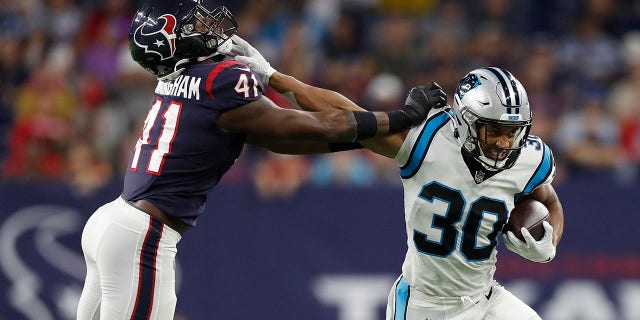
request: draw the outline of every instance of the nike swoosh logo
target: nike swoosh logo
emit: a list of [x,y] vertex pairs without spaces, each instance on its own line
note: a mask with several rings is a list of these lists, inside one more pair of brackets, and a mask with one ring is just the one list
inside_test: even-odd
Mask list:
[[244,71],[250,72],[251,70],[247,67],[234,67],[233,69]]
[[487,298],[488,301],[492,295],[493,287],[491,287],[489,293],[484,296]]

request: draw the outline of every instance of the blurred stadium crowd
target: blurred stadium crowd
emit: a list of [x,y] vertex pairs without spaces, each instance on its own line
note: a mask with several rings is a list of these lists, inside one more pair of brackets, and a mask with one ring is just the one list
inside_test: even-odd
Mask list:
[[[558,167],[557,183],[570,183],[572,176],[606,172],[619,177],[620,183],[635,183],[640,155],[640,1],[610,0],[484,0],[480,1],[428,0],[240,0],[220,1],[231,9],[240,25],[239,34],[260,49],[278,70],[315,85],[336,90],[370,110],[396,109],[410,87],[437,80],[449,95],[466,72],[478,66],[503,66],[521,80],[527,89],[534,113],[533,134],[540,136],[553,147]],[[90,193],[111,179],[120,179],[148,109],[149,95],[157,81],[131,60],[128,50],[128,26],[139,1],[117,0],[0,0],[0,165],[3,180],[54,179],[68,181],[81,193]],[[263,197],[289,196],[302,185],[365,186],[379,183],[399,185],[398,170],[393,161],[363,150],[316,156],[284,156],[249,147],[221,183],[225,184],[254,184]],[[267,95],[286,108],[286,101],[270,90]]]

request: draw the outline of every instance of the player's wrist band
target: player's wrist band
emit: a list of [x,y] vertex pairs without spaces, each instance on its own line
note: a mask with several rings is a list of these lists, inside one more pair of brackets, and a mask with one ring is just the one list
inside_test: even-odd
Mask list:
[[386,112],[388,116],[389,120],[389,133],[396,133],[404,130],[410,127],[412,123],[408,116],[404,112],[398,111],[393,111],[389,112]]
[[[355,140],[360,140],[370,138],[376,135],[378,125],[376,117],[373,112],[359,111],[353,111],[354,116],[357,124],[357,135]],[[397,133],[413,126],[411,120],[407,114],[399,110],[397,111],[386,112],[389,120],[389,133]]]
[[364,147],[358,142],[347,142],[343,143],[330,143],[328,144],[330,152],[337,152],[351,150],[357,149],[361,149]]
[[360,140],[370,138],[376,135],[378,125],[376,117],[373,112],[359,111],[352,111],[354,116],[357,124],[357,133],[355,140]]

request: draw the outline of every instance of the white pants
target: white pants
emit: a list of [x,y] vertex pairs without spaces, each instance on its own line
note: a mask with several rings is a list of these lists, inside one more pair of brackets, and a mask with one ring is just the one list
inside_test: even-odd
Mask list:
[[401,275],[394,285],[389,295],[386,316],[386,320],[515,320],[537,320],[541,319],[534,310],[501,286],[496,281],[488,291],[472,297],[441,297],[429,296],[411,288]]
[[77,320],[100,320],[136,319],[169,320],[173,319],[176,305],[175,282],[175,259],[177,251],[176,245],[181,238],[180,234],[143,212],[129,205],[121,197],[99,208],[90,218],[84,228],[81,241],[87,269],[85,281],[77,312]]

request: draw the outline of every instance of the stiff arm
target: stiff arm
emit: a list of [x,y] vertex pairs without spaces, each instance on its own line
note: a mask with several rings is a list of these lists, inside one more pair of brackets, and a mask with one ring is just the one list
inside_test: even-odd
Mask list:
[[[320,112],[330,110],[340,110],[367,111],[362,108],[338,92],[312,86],[302,82],[291,76],[276,72],[269,77],[269,86],[285,96],[293,97],[295,104],[305,111],[309,111]],[[392,158],[398,153],[409,130],[404,131],[384,137],[377,137],[359,141],[366,148],[374,152],[387,157]]]

